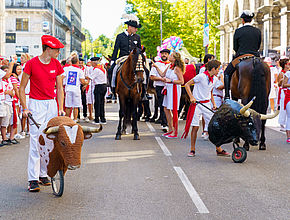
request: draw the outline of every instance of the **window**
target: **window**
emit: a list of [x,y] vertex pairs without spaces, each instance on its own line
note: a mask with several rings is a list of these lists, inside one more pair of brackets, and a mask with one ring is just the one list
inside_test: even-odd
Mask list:
[[16,31],[28,31],[28,18],[16,18]]

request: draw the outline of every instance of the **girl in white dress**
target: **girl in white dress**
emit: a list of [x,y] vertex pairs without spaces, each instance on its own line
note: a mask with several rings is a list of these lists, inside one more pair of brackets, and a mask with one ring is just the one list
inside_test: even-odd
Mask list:
[[168,138],[177,138],[178,128],[178,115],[177,111],[178,111],[181,93],[181,86],[184,82],[183,73],[184,75],[185,67],[184,61],[181,58],[181,54],[177,52],[173,52],[173,53],[169,55],[169,60],[172,64],[166,68],[164,72],[159,69],[157,65],[153,64],[153,65],[157,70],[159,74],[163,79],[164,82],[166,83],[163,102],[164,110],[168,124],[169,129],[167,133],[162,135]]

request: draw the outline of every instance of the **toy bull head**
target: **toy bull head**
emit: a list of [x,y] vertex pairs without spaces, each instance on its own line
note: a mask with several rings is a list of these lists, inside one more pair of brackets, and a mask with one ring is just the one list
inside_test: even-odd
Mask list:
[[260,114],[250,108],[253,103],[254,99],[244,106],[235,101],[231,100],[226,100],[225,102],[213,116],[208,126],[209,136],[210,141],[217,146],[221,146],[223,144],[232,142],[234,138],[239,138],[239,137],[248,142],[252,145],[257,145],[260,137],[261,120],[270,119],[276,117],[279,113],[278,109],[274,114],[270,115],[266,115]]
[[92,137],[92,133],[99,133],[102,129],[102,125],[98,128],[83,127],[76,123],[71,119],[67,117],[54,117],[47,123],[46,127],[40,127],[39,143],[39,147],[41,159],[47,166],[47,172],[50,177],[52,177],[56,174],[57,170],[63,170],[65,174],[68,168],[69,169],[73,170],[80,167],[81,163],[81,150],[83,143],[84,139],[88,139]]

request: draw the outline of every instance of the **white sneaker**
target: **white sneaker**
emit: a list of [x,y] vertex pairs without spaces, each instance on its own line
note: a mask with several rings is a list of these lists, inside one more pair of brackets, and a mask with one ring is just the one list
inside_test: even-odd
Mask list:
[[162,129],[165,133],[166,132],[168,131],[168,127],[164,125],[161,126],[161,131]]
[[201,137],[204,138],[206,134],[207,133],[203,132],[202,133]]
[[89,118],[87,116],[84,120],[86,121],[84,122],[88,122],[86,123],[90,122]]
[[208,141],[209,137],[210,136],[205,134],[203,138],[205,140],[203,141]]
[[21,135],[25,137],[26,135],[25,131],[23,131],[19,133]]
[[21,135],[21,134],[17,134],[13,137],[15,137],[15,139],[24,139],[26,137]]

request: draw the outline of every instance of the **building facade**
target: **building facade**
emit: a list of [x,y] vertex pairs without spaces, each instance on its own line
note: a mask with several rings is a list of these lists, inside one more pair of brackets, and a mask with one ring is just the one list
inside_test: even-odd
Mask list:
[[253,25],[260,29],[262,33],[262,44],[260,50],[262,56],[290,56],[290,0],[221,0],[220,7],[220,36],[221,44],[220,42],[221,60],[223,62],[227,62],[231,61],[234,54],[233,47],[233,36],[236,29],[241,26],[241,19],[239,18],[243,10],[252,10],[255,14]]
[[[72,8],[71,1],[67,0],[5,0],[5,55],[10,56],[15,54],[19,55],[22,53],[28,53],[34,57],[42,53],[41,36],[45,34],[55,35],[65,46],[61,51],[59,58],[60,59],[66,58],[72,50],[72,47],[80,53],[82,50],[78,50],[78,46],[84,38],[84,36],[77,36],[78,39],[71,41],[76,37],[73,33],[74,26],[71,19],[71,12]],[[79,15],[81,15],[81,1],[77,0],[80,6],[79,9]],[[53,8],[55,8],[55,13],[53,13]],[[70,44],[73,42],[73,45]]]

